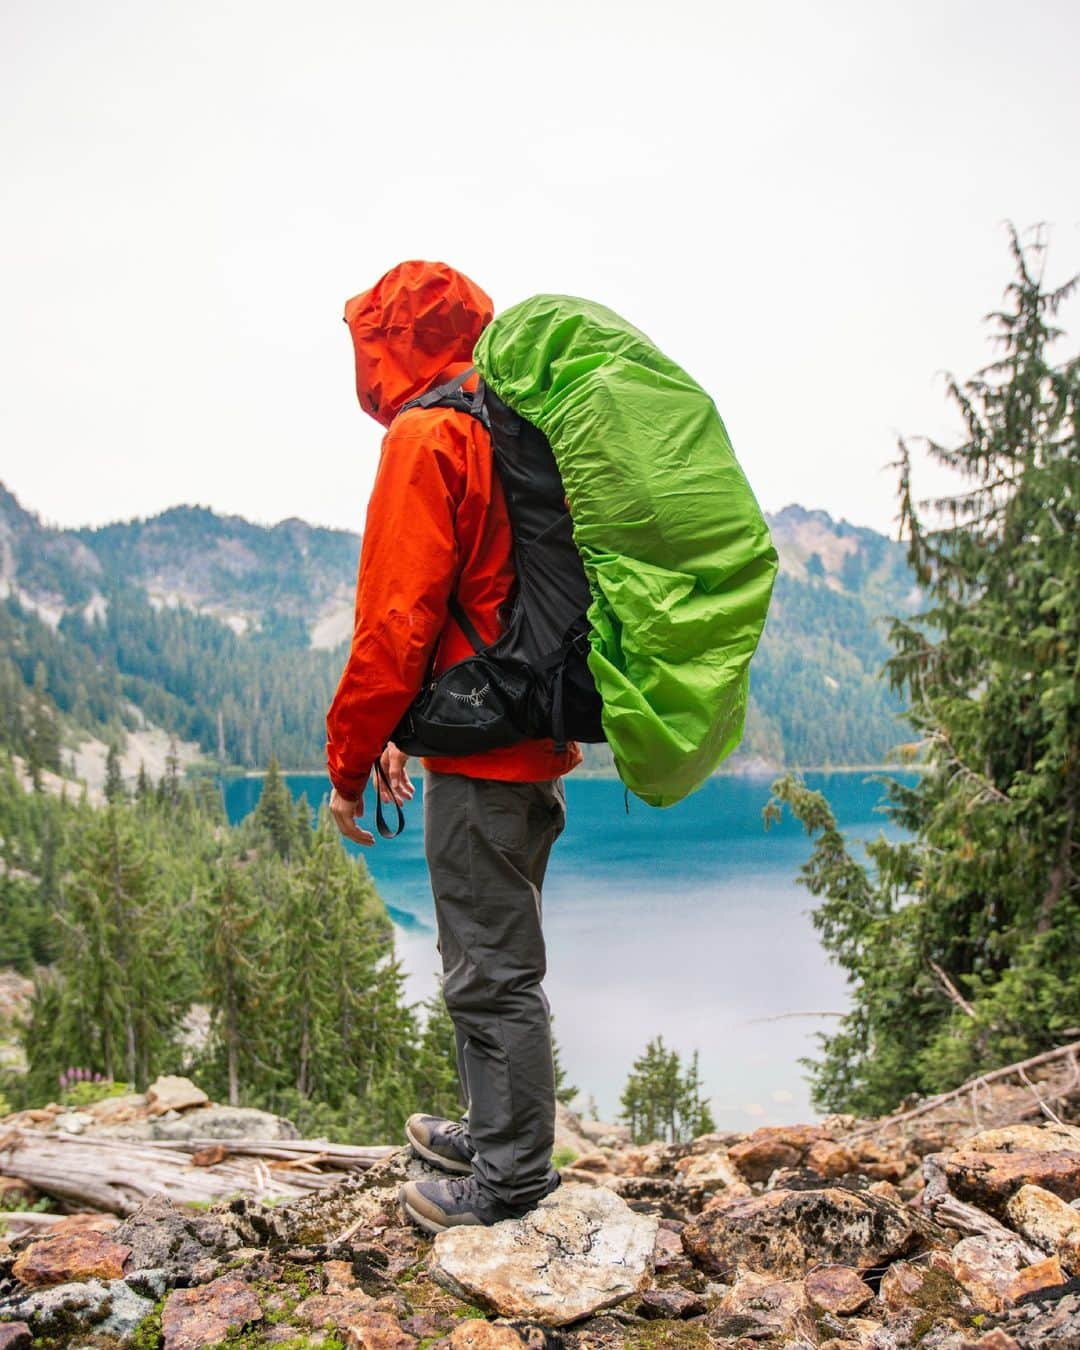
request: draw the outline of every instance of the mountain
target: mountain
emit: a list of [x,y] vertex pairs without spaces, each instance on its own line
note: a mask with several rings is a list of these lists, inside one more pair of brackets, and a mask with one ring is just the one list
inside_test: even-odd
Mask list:
[[[324,713],[340,671],[351,626],[359,536],[290,519],[269,527],[199,507],[176,507],[151,518],[74,531],[49,527],[0,486],[0,687],[33,687],[60,712],[69,751],[86,734],[108,743],[160,727],[217,761],[251,767],[265,764],[271,755],[296,768],[321,765]],[[793,504],[768,519],[782,560],[772,610],[752,672],[747,735],[731,767],[882,762],[904,734],[895,717],[901,708],[877,674],[887,654],[884,615],[910,611],[919,602],[902,546],[875,532]],[[594,769],[610,763],[603,746],[588,753]]]

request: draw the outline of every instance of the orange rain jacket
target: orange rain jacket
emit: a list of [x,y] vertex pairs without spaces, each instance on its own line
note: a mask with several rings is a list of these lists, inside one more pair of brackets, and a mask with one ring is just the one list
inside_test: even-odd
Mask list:
[[[501,611],[515,583],[510,524],[488,434],[475,418],[451,409],[413,409],[396,418],[403,404],[467,369],[477,338],[494,313],[489,297],[465,276],[442,263],[410,261],[393,268],[370,290],[346,302],[345,315],[355,349],[357,394],[362,408],[388,428],[369,504],[360,558],[354,633],[350,653],[327,718],[329,777],[338,791],[351,800],[362,794],[374,762],[423,683],[434,651],[436,673],[473,653],[471,644],[448,614],[447,601],[453,591],[484,642],[493,642],[503,630]],[[549,739],[466,756],[425,759],[428,770],[501,780],[540,781],[560,776],[579,764],[582,755],[574,744],[558,755]]]

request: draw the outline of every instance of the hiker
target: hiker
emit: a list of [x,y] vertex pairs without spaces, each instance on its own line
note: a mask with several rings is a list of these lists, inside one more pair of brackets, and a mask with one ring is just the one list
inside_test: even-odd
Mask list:
[[[354,343],[357,394],[362,408],[387,428],[362,541],[353,641],[327,720],[331,811],[342,835],[368,847],[374,836],[356,824],[373,768],[385,776],[376,789],[384,802],[402,804],[414,796],[405,757],[389,739],[427,679],[473,654],[473,642],[449,611],[457,607],[485,644],[501,636],[515,581],[510,522],[487,431],[477,419],[457,409],[416,407],[397,417],[405,404],[469,369],[474,345],[493,314],[490,298],[467,277],[442,263],[411,261],[396,266],[369,290],[348,301],[344,314]],[[425,758],[424,830],[444,976],[443,993],[455,1028],[458,1069],[467,1109],[461,1122],[415,1113],[406,1123],[406,1136],[419,1156],[450,1175],[404,1185],[401,1198],[407,1214],[429,1233],[464,1224],[489,1224],[525,1213],[559,1184],[551,1165],[555,1104],[549,1009],[541,983],[547,969],[541,923],[541,890],[550,849],[566,823],[563,777],[582,760],[577,744],[534,739],[470,755]]]

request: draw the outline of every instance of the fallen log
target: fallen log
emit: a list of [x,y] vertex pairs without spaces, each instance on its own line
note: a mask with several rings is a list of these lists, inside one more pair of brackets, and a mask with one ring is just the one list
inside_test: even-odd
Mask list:
[[[350,1171],[363,1170],[397,1150],[391,1146],[364,1148],[313,1141],[276,1141],[270,1144],[239,1140],[126,1141],[13,1128],[0,1141],[0,1172],[27,1182],[37,1190],[69,1204],[121,1215],[131,1214],[150,1195],[163,1194],[175,1203],[205,1206],[242,1195],[268,1201],[293,1199],[332,1186]],[[211,1144],[226,1146],[227,1156],[212,1165],[195,1166],[190,1155]]]

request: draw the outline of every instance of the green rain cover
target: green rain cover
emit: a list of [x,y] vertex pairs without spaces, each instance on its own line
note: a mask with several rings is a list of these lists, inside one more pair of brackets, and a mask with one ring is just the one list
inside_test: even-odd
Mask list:
[[672,805],[700,786],[741,740],[746,711],[749,665],[764,624],[778,561],[768,527],[736,458],[718,411],[704,390],[635,328],[606,307],[574,297],[540,294],[498,315],[482,335],[473,354],[476,367],[501,399],[546,434],[560,469],[573,520],[574,534],[592,593],[590,668],[603,701],[602,724],[623,783],[651,806]]

